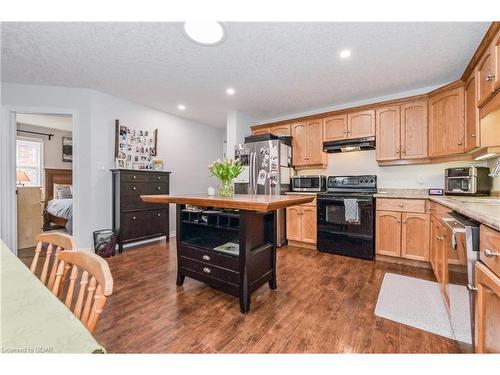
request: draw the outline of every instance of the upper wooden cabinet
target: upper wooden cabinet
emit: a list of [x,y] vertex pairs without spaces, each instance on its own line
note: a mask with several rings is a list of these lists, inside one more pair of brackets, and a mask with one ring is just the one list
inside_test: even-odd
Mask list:
[[286,124],[284,125],[278,125],[269,127],[269,133],[280,136],[290,136],[291,134],[291,126],[290,124]]
[[376,157],[378,161],[395,160],[400,159],[401,141],[400,129],[401,130],[400,106],[394,106],[377,109],[376,112],[376,140],[377,144],[376,151]]
[[495,68],[496,70],[495,52],[494,43],[485,53],[479,62],[477,68],[477,88],[478,96],[477,100],[479,106],[483,105],[489,98],[494,91],[495,87]]
[[460,87],[446,90],[430,96],[429,103],[429,125],[428,129],[429,133],[429,156],[433,157],[464,153],[464,135],[465,131],[464,116],[464,89],[461,85]]
[[317,119],[296,123],[291,125],[291,131],[293,139],[293,165],[300,168],[309,167],[319,167],[323,168],[327,163],[327,155],[323,151],[323,147],[322,143],[323,139],[323,124],[322,119]]
[[256,128],[258,129],[252,128],[252,135],[266,134],[269,133],[269,127],[265,127],[263,128]]
[[346,139],[348,134],[347,133],[348,128],[347,123],[348,123],[346,114],[340,115],[327,117],[323,119],[323,141],[333,141]]
[[473,73],[465,85],[465,152],[469,151],[480,146],[479,141],[480,141],[479,130],[479,109],[477,105],[477,84],[476,75]]
[[385,161],[403,159],[415,159],[427,157],[427,100],[421,100],[404,104],[400,106],[393,106],[381,108],[376,110],[376,153],[378,161]]
[[367,110],[348,114],[348,119],[347,138],[355,138],[368,137],[375,136],[375,110]]
[[427,108],[428,104],[427,100],[420,100],[401,105],[400,114],[401,112],[401,159],[413,159],[424,158],[428,156],[427,147]]

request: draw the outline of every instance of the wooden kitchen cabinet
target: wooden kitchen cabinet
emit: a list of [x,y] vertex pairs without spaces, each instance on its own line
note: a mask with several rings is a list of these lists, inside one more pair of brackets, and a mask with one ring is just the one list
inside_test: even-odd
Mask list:
[[348,123],[347,114],[339,115],[327,117],[323,119],[323,141],[327,142],[328,141],[335,141],[340,140],[347,139]]
[[401,128],[400,107],[398,106],[391,106],[382,108],[376,110],[376,141],[377,145],[376,150],[376,159],[379,161],[395,160],[400,159],[401,141],[401,136],[400,132]]
[[286,215],[287,213],[286,221],[287,239],[291,245],[294,245],[293,241],[299,243],[303,243],[313,245],[317,244],[317,208],[315,204],[306,204],[304,205],[294,206],[286,208]]
[[479,142],[480,138],[479,131],[479,109],[477,105],[477,94],[476,75],[472,74],[465,85],[465,147],[464,151],[467,152],[480,146]]
[[433,157],[450,155],[464,152],[464,138],[465,134],[464,111],[464,89],[462,86],[450,89],[432,95],[429,100],[429,156]]
[[500,30],[495,37],[493,43],[493,51],[495,60],[494,79],[494,89],[496,90],[500,88]]
[[429,261],[429,235],[430,219],[428,214],[410,213],[402,213],[402,221],[401,252],[401,257],[421,261]]
[[320,119],[296,123],[291,125],[293,148],[293,163],[294,167],[302,168],[307,167],[317,167],[324,168],[327,163],[327,154],[323,150],[323,123],[321,119]]
[[477,91],[478,99],[477,97],[478,106],[482,106],[491,96],[495,89],[495,71],[496,67],[495,54],[495,46],[493,43],[485,53],[479,62],[477,67],[477,71],[476,75],[477,79]]
[[289,124],[284,124],[286,125],[281,125],[271,126],[269,129],[269,133],[280,136],[290,136],[291,134],[291,125]]
[[475,353],[500,353],[500,277],[487,267],[480,262],[475,262],[475,288],[477,288],[475,310]]
[[252,135],[256,135],[265,134],[269,133],[269,127],[266,127],[262,128],[256,128],[258,129],[252,128]]
[[347,134],[349,139],[354,138],[358,138],[375,136],[375,110],[366,110],[364,111],[356,112],[348,114],[348,125]]
[[431,215],[431,222],[430,255],[430,263],[437,281],[440,285],[441,292],[445,302],[449,307],[448,285],[449,281],[448,270],[448,262],[447,231],[443,224],[435,217]]
[[401,159],[411,159],[426,158],[428,155],[427,144],[428,114],[427,112],[428,104],[427,100],[420,100],[401,105],[400,111],[401,115],[401,151],[400,155]]
[[386,255],[395,257],[399,257],[401,254],[401,220],[402,214],[398,212],[384,211],[376,211],[376,253],[382,255]]

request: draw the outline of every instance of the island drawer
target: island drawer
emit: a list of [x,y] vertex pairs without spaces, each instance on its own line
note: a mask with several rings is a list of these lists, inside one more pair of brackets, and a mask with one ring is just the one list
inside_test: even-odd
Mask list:
[[400,212],[406,212],[425,213],[425,207],[426,207],[424,199],[399,199],[381,198],[377,198],[376,207],[377,205],[377,210],[393,211]]
[[180,262],[181,270],[186,269],[191,270],[195,272],[200,274],[204,274],[209,277],[237,285],[239,284],[239,273],[213,265],[209,263],[203,262],[199,262],[192,259],[181,256]]
[[214,251],[210,251],[198,249],[193,248],[185,246],[179,246],[178,251],[181,257],[189,258],[196,261],[202,262],[210,266],[214,265],[220,267],[239,272],[239,258],[234,256],[226,255],[218,253]]
[[500,277],[500,232],[494,230],[484,225],[480,225],[480,260],[493,271],[496,275]]

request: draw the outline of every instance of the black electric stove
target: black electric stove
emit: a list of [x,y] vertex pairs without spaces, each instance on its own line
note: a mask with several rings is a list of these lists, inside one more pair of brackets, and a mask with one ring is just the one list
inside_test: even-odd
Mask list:
[[373,175],[365,175],[361,176],[329,176],[326,183],[327,191],[323,193],[319,193],[317,197],[318,217],[317,247],[318,251],[359,258],[373,260],[375,255],[375,201],[373,196],[377,191],[377,177]]

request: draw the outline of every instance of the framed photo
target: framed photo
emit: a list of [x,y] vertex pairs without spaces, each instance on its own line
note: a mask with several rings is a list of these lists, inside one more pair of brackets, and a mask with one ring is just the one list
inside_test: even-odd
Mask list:
[[115,167],[118,169],[125,169],[126,167],[126,160],[117,158],[115,160]]
[[[124,159],[124,168],[129,169],[153,169],[153,165],[151,159],[156,156],[158,151],[157,147],[158,129],[151,130],[139,129],[134,128],[122,123],[117,119],[115,122],[115,159]],[[119,167],[117,162],[117,168],[123,168]]]
[[72,138],[68,137],[62,137],[62,161],[65,162],[72,162]]

